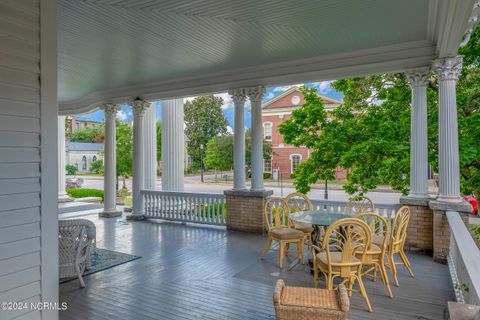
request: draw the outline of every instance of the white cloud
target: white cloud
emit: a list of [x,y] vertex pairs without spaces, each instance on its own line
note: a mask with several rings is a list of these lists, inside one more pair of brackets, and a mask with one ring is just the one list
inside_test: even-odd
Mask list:
[[275,95],[273,92],[269,92],[267,96],[266,95],[265,99],[268,100],[272,99]]
[[332,81],[322,81],[320,82],[315,82],[311,84],[315,87],[316,87],[318,92],[322,94],[326,94],[331,91],[331,85]]
[[233,128],[231,126],[227,126],[227,132],[231,134],[233,134]]
[[227,93],[229,92],[225,92],[217,94],[216,94],[213,96],[218,97],[219,97],[223,99],[223,104],[221,108],[224,110],[233,108],[233,102],[231,96]]
[[119,110],[116,115],[116,118],[123,122],[124,120],[125,122],[128,118],[128,114],[125,111],[121,110]]
[[275,87],[271,90],[275,93],[278,93],[283,92],[287,90],[292,86],[288,85],[287,86],[283,86]]

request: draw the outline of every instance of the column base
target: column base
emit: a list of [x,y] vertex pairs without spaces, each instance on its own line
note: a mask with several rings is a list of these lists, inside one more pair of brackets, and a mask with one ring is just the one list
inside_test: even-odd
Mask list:
[[114,210],[112,211],[104,211],[99,213],[99,217],[108,218],[118,217],[122,216],[122,212],[120,211]]
[[454,211],[459,212],[465,224],[468,226],[469,215],[471,211],[471,206],[466,200],[451,202],[453,201],[440,201],[437,199],[430,201],[429,206],[433,211],[433,259],[437,262],[446,264],[450,245],[450,229],[446,213],[448,211]]
[[126,220],[133,221],[140,221],[145,220],[145,217],[142,213],[141,215],[137,214],[133,214],[126,216]]
[[264,223],[263,218],[264,204],[267,198],[273,194],[272,190],[259,191],[237,190],[225,190],[226,200],[228,213],[227,218],[227,230],[257,233],[262,233],[264,230]]
[[407,229],[407,237],[405,243],[405,249],[409,251],[413,251],[431,255],[433,251],[433,211],[429,207],[429,203],[432,199],[428,197],[422,198],[410,195],[400,197],[400,204],[404,205],[409,207],[411,214],[410,220]]

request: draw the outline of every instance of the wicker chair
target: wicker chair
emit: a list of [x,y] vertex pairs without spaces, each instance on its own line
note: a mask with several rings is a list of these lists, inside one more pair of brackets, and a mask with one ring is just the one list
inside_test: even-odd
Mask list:
[[336,290],[332,290],[298,287],[291,287],[285,286],[284,280],[278,279],[273,296],[273,302],[277,320],[307,320],[311,319],[336,320],[346,320],[347,318],[350,304],[348,295],[344,285],[340,285]]
[[[304,194],[299,192],[295,192],[288,195],[285,199],[287,203],[291,213],[301,211],[313,210],[313,206],[309,198]],[[314,230],[311,224],[302,223],[293,221],[293,224],[296,229],[304,232],[308,245],[312,244],[312,234]]]
[[294,229],[292,222],[288,219],[289,209],[287,203],[281,198],[276,198],[274,197],[267,200],[264,207],[264,219],[268,235],[268,239],[264,247],[262,258],[270,249],[273,241],[277,241],[279,244],[279,261],[280,271],[283,267],[283,258],[286,252],[290,243],[296,244],[298,257],[303,263],[304,253],[304,232]]
[[[411,266],[411,265],[406,255],[404,250],[404,246],[407,235],[407,229],[411,213],[409,207],[403,205],[397,212],[394,219],[392,224],[391,229],[390,235],[387,240],[387,252],[388,266],[392,273],[394,280],[395,286],[399,286],[397,275],[396,264],[403,264],[406,268],[413,279],[414,275]],[[400,256],[402,262],[398,263],[395,262],[394,257],[395,253]],[[374,239],[374,243],[379,240]]]
[[95,245],[96,230],[95,226],[91,221],[83,219],[74,219],[70,220],[59,220],[59,278],[79,277],[78,278],[82,287],[86,287],[82,277],[84,271],[90,267],[90,254]]
[[365,212],[375,212],[375,206],[373,202],[370,198],[361,195],[358,195],[351,197],[348,201],[345,208],[345,213],[348,214],[353,215],[355,216]]
[[312,249],[314,276],[314,287],[318,286],[318,275],[319,271],[323,273],[326,279],[327,289],[332,290],[334,284],[333,280],[337,277],[341,278],[343,283],[347,283],[349,295],[351,295],[354,282],[358,282],[361,294],[364,298],[369,311],[372,312],[372,308],[362,280],[362,269],[368,247],[371,241],[371,233],[368,225],[359,219],[355,218],[346,218],[337,221],[327,228],[324,238],[321,249],[313,244]]
[[[379,268],[382,279],[386,287],[389,297],[393,298],[388,276],[386,272],[385,261],[385,257],[387,246],[388,224],[387,220],[383,217],[374,212],[361,213],[357,218],[363,221],[369,225],[372,235],[372,242],[367,249],[364,262],[363,261],[364,266],[372,266],[369,270],[365,271],[364,274],[372,273],[374,282],[376,279],[376,274],[377,268]],[[362,252],[356,253],[359,257],[362,253]]]

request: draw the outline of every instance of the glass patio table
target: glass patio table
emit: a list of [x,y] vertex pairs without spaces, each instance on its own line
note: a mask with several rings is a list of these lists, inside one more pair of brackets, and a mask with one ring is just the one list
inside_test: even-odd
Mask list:
[[300,211],[289,214],[289,219],[293,221],[302,223],[311,224],[314,228],[314,232],[312,235],[313,244],[317,244],[320,236],[320,227],[327,227],[340,219],[352,217],[353,216],[345,213],[331,212],[323,210],[313,210],[311,211]]

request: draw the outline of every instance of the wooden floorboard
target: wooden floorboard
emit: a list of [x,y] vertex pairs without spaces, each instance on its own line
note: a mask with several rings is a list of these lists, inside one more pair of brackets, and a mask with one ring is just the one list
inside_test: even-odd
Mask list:
[[[60,285],[60,300],[68,303],[68,310],[60,312],[60,320],[85,319],[99,320],[202,319],[210,320],[225,319],[275,319],[272,303],[272,293],[275,282],[281,277],[288,285],[313,286],[312,278],[306,266],[298,265],[289,271],[279,272],[277,251],[270,251],[262,261],[259,257],[265,240],[264,236],[234,232],[228,232],[224,229],[155,221],[129,222],[122,218],[104,219],[92,214],[84,217],[93,221],[97,227],[97,247],[137,255],[143,258],[85,277],[86,288],[80,289],[78,281],[72,281]],[[394,299],[388,298],[382,282],[364,281],[374,310],[371,314],[366,309],[363,299],[357,294],[352,295],[349,319],[413,319],[434,320],[441,319],[447,301],[455,299],[447,267],[433,262],[430,257],[416,254],[409,254],[415,275],[413,280],[403,268],[399,268],[400,288],[393,287]],[[288,262],[294,262],[293,257]]]

